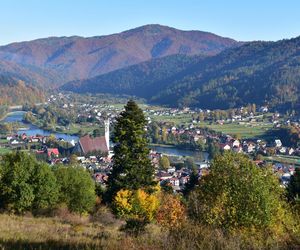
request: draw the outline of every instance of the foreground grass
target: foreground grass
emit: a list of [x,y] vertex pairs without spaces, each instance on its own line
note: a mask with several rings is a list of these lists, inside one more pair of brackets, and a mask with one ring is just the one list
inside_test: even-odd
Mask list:
[[[137,239],[127,235],[119,228],[124,224],[117,220],[105,222],[94,221],[89,217],[71,216],[69,215],[64,218],[55,217],[51,218],[26,216],[20,216],[0,214],[0,250],[9,249],[133,249],[140,245],[141,247],[137,249],[150,249],[146,247],[151,239],[146,233],[144,237]],[[161,232],[156,228],[156,233],[151,232],[151,236],[156,235],[156,239]],[[153,246],[159,244],[149,243]],[[151,249],[156,249],[152,247]]]
[[201,226],[195,225],[189,223],[182,227],[169,232],[154,224],[148,225],[145,232],[141,233],[137,237],[126,233],[120,229],[124,223],[115,219],[109,218],[108,214],[102,213],[97,217],[81,217],[77,215],[63,214],[59,216],[47,218],[43,217],[20,216],[0,214],[0,250],[13,249],[61,249],[65,250],[74,249],[118,249],[122,250],[135,249],[151,250],[162,249],[166,250],[181,249],[224,249],[228,250],[251,249],[299,249],[299,240],[295,239],[292,243],[283,239],[277,241],[265,235],[259,238],[256,234],[247,236],[241,234],[226,236],[222,231]]

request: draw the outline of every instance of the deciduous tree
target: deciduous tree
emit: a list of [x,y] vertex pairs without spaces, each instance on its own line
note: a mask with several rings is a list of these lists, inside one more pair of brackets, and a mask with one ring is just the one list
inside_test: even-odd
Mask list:
[[0,205],[2,208],[18,212],[23,212],[27,210],[51,207],[52,205],[56,204],[58,197],[58,186],[54,175],[49,166],[43,163],[39,163],[34,157],[26,153],[18,152],[14,152],[4,156],[1,162],[0,171]]
[[89,173],[81,167],[77,167],[67,166],[69,167],[60,166],[54,170],[57,181],[60,187],[60,191],[59,202],[66,203],[69,209],[74,212],[82,213],[91,211],[95,204],[96,200],[95,188],[95,184]]
[[262,169],[258,167],[245,156],[239,154],[227,153],[217,156],[213,161],[208,175],[201,178],[198,188],[190,195],[189,204],[189,213],[194,220],[208,224],[213,226],[231,230],[252,228],[280,232],[284,231],[286,224],[290,217],[286,209],[287,205],[283,198],[283,190],[280,186],[278,180],[272,172],[267,169]]

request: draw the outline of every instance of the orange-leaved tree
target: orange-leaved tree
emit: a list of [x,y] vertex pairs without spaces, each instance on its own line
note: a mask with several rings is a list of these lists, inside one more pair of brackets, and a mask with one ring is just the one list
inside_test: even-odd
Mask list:
[[158,223],[167,228],[176,228],[178,227],[185,221],[186,217],[186,209],[184,205],[180,200],[179,197],[172,194],[164,194],[161,199],[161,204],[157,212],[156,218]]

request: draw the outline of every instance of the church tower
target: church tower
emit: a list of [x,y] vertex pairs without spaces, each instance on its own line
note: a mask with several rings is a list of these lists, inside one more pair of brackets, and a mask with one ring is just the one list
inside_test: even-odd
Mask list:
[[109,144],[110,139],[109,126],[109,122],[110,124],[109,118],[105,120],[104,119],[105,133],[105,139],[108,151],[110,148],[110,142]]

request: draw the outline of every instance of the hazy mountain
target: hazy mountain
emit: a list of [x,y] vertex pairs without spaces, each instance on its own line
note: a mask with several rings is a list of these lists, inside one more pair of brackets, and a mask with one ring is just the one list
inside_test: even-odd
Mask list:
[[[37,82],[41,85],[53,86],[57,86],[72,80],[90,78],[112,71],[155,58],[159,58],[174,54],[191,55],[214,55],[228,48],[238,46],[239,43],[231,39],[221,37],[211,33],[196,31],[183,31],[165,26],[157,25],[147,25],[120,33],[104,36],[84,38],[85,37],[51,37],[25,42],[14,43],[4,46],[0,46],[0,61],[10,62],[24,68],[24,75],[29,74],[28,71],[32,73],[32,77],[27,80],[33,82]],[[10,73],[15,74],[14,69]]]
[[58,74],[52,70],[47,69],[43,69],[35,66],[29,65],[23,65],[13,62],[8,61],[0,60],[0,76],[5,76],[14,78],[25,82],[29,85],[34,86],[45,89],[49,87],[50,86],[56,86],[57,81],[58,82],[62,82],[63,78]]

